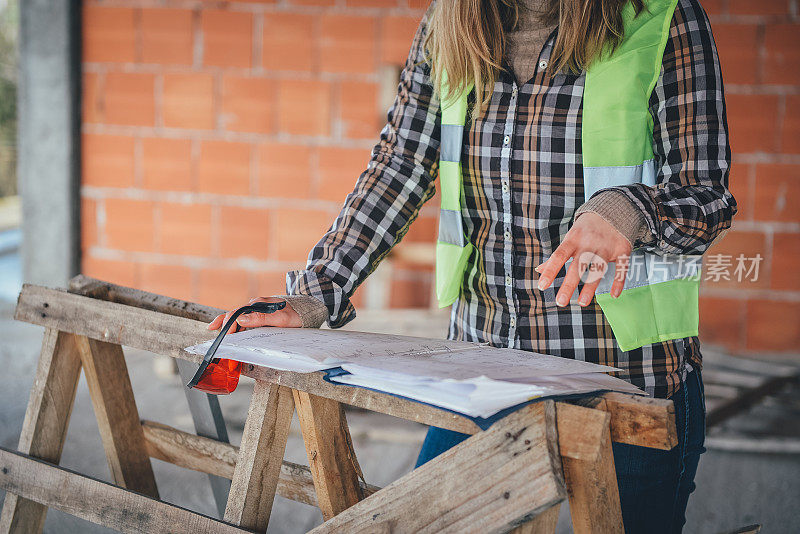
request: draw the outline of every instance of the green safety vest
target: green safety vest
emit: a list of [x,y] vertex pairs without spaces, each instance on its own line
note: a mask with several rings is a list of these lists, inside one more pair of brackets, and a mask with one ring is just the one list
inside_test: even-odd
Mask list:
[[[586,72],[583,98],[582,147],[585,200],[603,188],[636,183],[655,186],[657,173],[652,146],[652,118],[649,112],[649,99],[660,73],[661,62],[677,0],[648,0],[644,11],[637,17],[630,2],[623,9],[624,39],[613,53],[595,61]],[[609,295],[614,276],[614,264],[610,265],[596,292],[596,298],[621,350],[627,351],[654,343],[698,335],[698,301],[700,257],[659,254],[636,248],[631,255],[628,274],[622,294],[616,300]],[[458,298],[468,261],[474,247],[465,236],[461,212],[464,200],[460,159],[468,98],[471,87],[460,94],[450,95],[445,75],[440,89],[441,111],[440,186],[441,206],[436,254],[436,289],[440,308],[450,305]]]

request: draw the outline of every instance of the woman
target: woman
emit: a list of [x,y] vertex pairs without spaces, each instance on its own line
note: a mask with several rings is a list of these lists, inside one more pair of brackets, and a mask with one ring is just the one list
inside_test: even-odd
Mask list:
[[[626,532],[680,532],[703,444],[705,414],[696,329],[631,343],[612,309],[625,288],[626,260],[639,254],[651,258],[702,254],[730,225],[737,206],[726,185],[730,158],[720,66],[707,18],[697,0],[504,0],[437,0],[428,10],[417,31],[388,120],[369,163],[332,227],[312,250],[306,269],[287,273],[288,307],[273,315],[252,314],[238,319],[240,327],[272,326],[317,327],[326,320],[331,327],[341,327],[356,315],[348,297],[406,232],[424,203],[434,195],[437,170],[445,176],[442,110],[451,97],[467,95],[469,109],[459,150],[455,150],[462,190],[455,221],[471,251],[460,270],[447,271],[456,287],[448,337],[552,354],[620,367],[620,376],[658,398],[671,398],[675,404],[679,443],[671,452],[613,444]],[[621,116],[618,107],[635,107],[636,91],[643,96],[639,111],[647,133],[625,140],[645,148],[635,166],[602,164],[613,148],[615,132],[586,133],[589,121],[600,130]],[[606,77],[598,91],[600,67],[620,65],[641,53],[655,53],[656,63],[639,63],[642,81]],[[431,427],[420,454],[418,465],[465,439],[464,435]],[[598,277],[579,282],[588,263],[603,266],[614,261],[617,271],[612,285],[601,296]],[[611,177],[608,188],[587,180],[590,175]],[[638,178],[623,181],[619,174],[638,167]],[[631,36],[648,32],[650,42],[636,44]],[[677,310],[678,321],[696,314],[696,309]],[[208,328],[219,329],[225,317],[219,316]],[[663,304],[653,296],[655,314]],[[253,300],[276,301],[281,296]]]

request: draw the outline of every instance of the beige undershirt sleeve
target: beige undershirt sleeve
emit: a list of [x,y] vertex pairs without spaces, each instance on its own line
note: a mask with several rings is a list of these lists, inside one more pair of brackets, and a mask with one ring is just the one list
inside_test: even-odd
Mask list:
[[318,328],[328,319],[328,310],[324,303],[315,297],[309,295],[299,294],[297,295],[273,295],[276,297],[285,300],[290,307],[300,316],[303,328]]
[[634,204],[623,194],[617,191],[602,191],[591,198],[576,211],[575,220],[583,213],[590,212],[597,214],[616,229],[630,242],[632,247],[636,247],[636,244],[648,244],[656,240],[649,231],[644,216]]

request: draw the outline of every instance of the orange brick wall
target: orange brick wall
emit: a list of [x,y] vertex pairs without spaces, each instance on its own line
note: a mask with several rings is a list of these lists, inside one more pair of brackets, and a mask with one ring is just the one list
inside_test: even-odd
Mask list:
[[[283,293],[286,270],[302,268],[309,251],[335,217],[366,163],[386,117],[379,105],[381,71],[404,64],[410,42],[425,6],[415,0],[293,1],[88,1],[83,4],[83,170],[82,175],[83,271],[92,276],[221,307],[233,307],[254,295]],[[400,267],[394,270],[389,302],[394,306],[425,305],[430,293],[431,271]],[[427,208],[408,240],[434,242],[436,210]]]
[[[284,272],[302,266],[310,248],[330,224],[367,161],[386,115],[379,103],[382,71],[402,64],[426,0],[287,0],[267,1],[133,0],[84,1],[82,233],[84,272],[92,276],[221,307],[233,307],[252,295],[283,292]],[[757,282],[705,282],[701,307],[703,341],[739,352],[800,353],[800,176],[800,29],[797,0],[705,0],[722,58],[734,158],[730,182],[741,208],[734,229],[710,253],[764,257]],[[430,292],[431,270],[395,262],[388,293],[391,306],[426,306]],[[435,238],[435,206],[430,205],[405,240],[431,243]],[[357,306],[363,299],[363,287],[355,296]]]

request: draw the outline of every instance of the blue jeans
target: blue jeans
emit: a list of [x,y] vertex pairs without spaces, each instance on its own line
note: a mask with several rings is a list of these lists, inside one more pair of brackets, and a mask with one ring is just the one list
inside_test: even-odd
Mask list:
[[[704,451],[705,419],[705,403],[701,371],[697,369],[689,373],[686,380],[672,397],[675,407],[678,443],[672,450],[667,451],[618,443],[612,444],[624,525],[626,534],[651,533],[680,534],[685,522],[685,512],[689,496],[695,488],[694,480],[700,456]],[[419,466],[469,437],[469,435],[430,426],[416,464]]]

